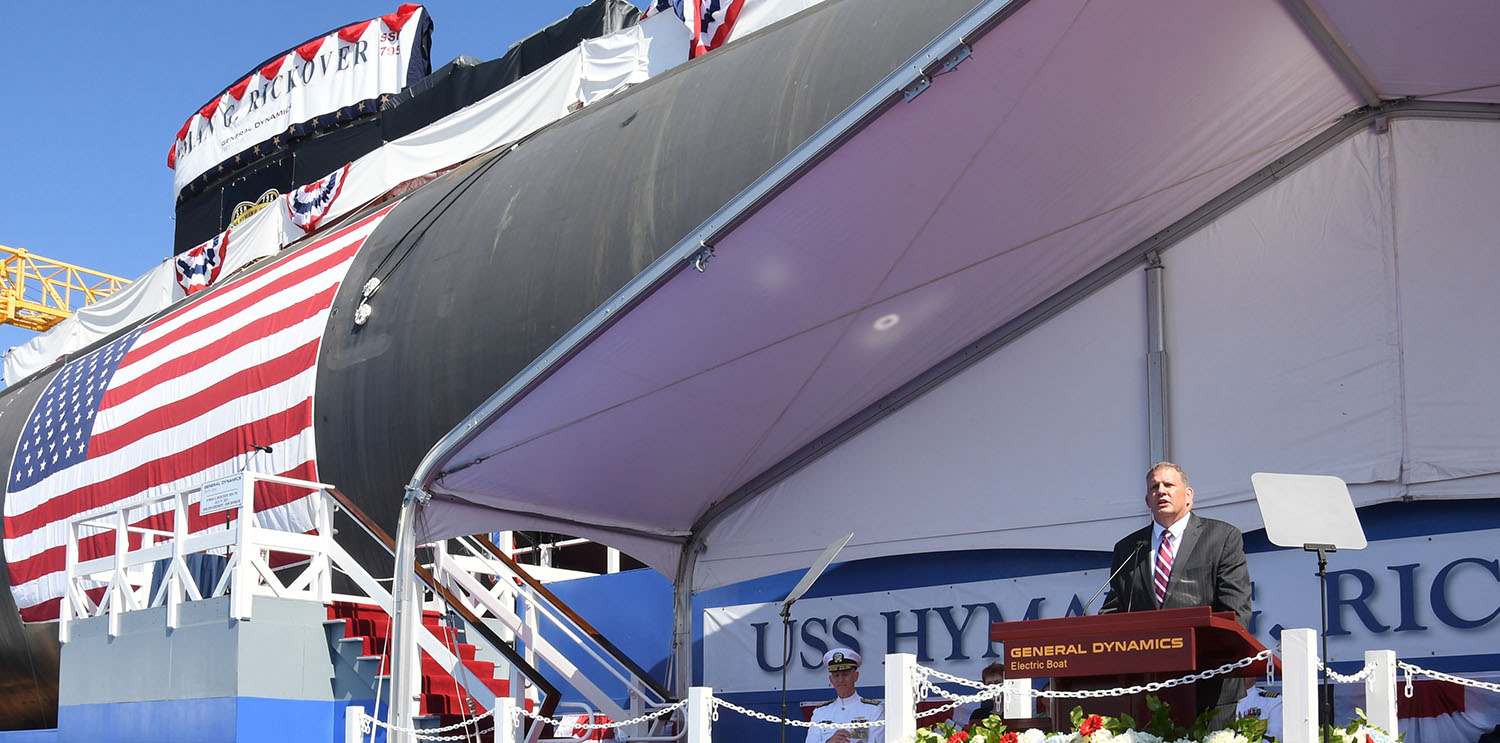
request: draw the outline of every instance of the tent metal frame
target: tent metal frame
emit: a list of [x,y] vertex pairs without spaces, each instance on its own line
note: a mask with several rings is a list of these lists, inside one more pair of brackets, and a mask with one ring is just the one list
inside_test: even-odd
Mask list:
[[[837,425],[713,504],[697,519],[687,533],[630,529],[630,533],[682,545],[674,582],[674,642],[677,692],[685,694],[693,676],[691,624],[692,577],[709,528],[725,515],[834,448],[1118,278],[1145,265],[1159,284],[1161,253],[1368,125],[1383,132],[1392,118],[1500,120],[1500,104],[1429,101],[1418,99],[1381,101],[1369,79],[1305,0],[1283,0],[1285,6],[1339,77],[1366,105],[1347,113],[1330,127],[1168,226],[1018,316],[971,343]],[[961,64],[963,56],[953,54],[1024,5],[1024,0],[993,0],[980,5],[782,160],[611,297],[470,414],[430,449],[412,476],[403,508],[403,530],[414,527],[408,513],[434,497],[444,498],[439,481],[443,474],[472,466],[477,460],[442,469],[447,459],[611,327],[614,322],[692,264],[697,257],[892,106],[911,98],[904,94],[914,84],[928,82],[949,61]],[[1170,449],[1166,423],[1165,348],[1157,331],[1148,348],[1152,456],[1165,458]],[[1165,310],[1157,291],[1149,317],[1159,332]]]

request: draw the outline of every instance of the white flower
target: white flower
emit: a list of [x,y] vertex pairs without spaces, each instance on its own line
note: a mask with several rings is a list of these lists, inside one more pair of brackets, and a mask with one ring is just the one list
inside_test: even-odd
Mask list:
[[1131,730],[1130,732],[1133,736],[1134,743],[1163,743],[1162,739],[1155,735],[1147,732]]
[[1089,743],[1109,743],[1114,739],[1114,735],[1107,729],[1101,727],[1100,729],[1092,733],[1088,738]]
[[1030,728],[1019,734],[1019,743],[1043,743],[1047,736],[1043,731],[1037,728]]
[[1221,729],[1211,733],[1204,739],[1204,743],[1248,743],[1248,740],[1243,736],[1231,730],[1225,729]]

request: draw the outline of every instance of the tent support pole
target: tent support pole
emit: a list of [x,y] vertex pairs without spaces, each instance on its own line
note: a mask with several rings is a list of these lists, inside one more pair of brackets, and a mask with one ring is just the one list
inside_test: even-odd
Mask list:
[[1147,396],[1149,425],[1148,438],[1150,464],[1171,460],[1168,416],[1167,355],[1165,344],[1165,306],[1163,280],[1164,268],[1158,252],[1153,250],[1146,254],[1147,332]]
[[675,692],[679,698],[686,698],[693,684],[692,585],[696,562],[701,549],[700,532],[695,531],[684,546],[679,558],[679,563],[674,587],[673,642],[674,663],[676,671]]
[[413,727],[420,696],[420,668],[415,623],[420,616],[415,567],[415,513],[422,495],[421,491],[409,488],[403,503],[396,538],[392,594],[391,695],[388,718],[392,743],[407,743],[412,740],[411,734],[405,731]]

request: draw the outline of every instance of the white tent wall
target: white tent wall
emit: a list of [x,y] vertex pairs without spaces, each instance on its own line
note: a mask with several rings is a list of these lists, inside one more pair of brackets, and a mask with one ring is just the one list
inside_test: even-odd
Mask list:
[[[1489,326],[1500,310],[1493,287],[1500,278],[1500,210],[1500,124],[1400,119],[1385,134],[1362,129],[1303,168],[1164,252],[1171,455],[1189,469],[1200,509],[1251,530],[1261,525],[1248,478],[1255,470],[1334,474],[1348,480],[1358,506],[1404,497],[1494,497],[1500,464],[1500,392],[1483,372],[1500,362],[1500,336]],[[852,530],[856,535],[842,558],[993,547],[1102,549],[1144,517],[1143,476],[1148,463],[1145,272],[1133,270],[829,452],[716,522],[706,533],[693,584],[697,590],[806,565],[817,550],[779,551],[775,545],[823,545]]]
[[1500,368],[1500,334],[1494,326],[1500,315],[1500,237],[1500,126],[1476,122],[1437,122],[1415,125],[1398,122],[1394,144],[1396,254],[1405,386],[1404,406],[1408,445],[1404,483],[1423,484],[1466,478],[1487,480],[1464,492],[1462,483],[1449,492],[1458,496],[1500,493],[1500,483],[1492,476],[1500,470],[1500,391],[1494,383],[1493,370]]
[[[1199,506],[1252,501],[1249,475],[1256,471],[1334,474],[1353,484],[1397,482],[1401,464],[1400,373],[1389,194],[1388,140],[1401,135],[1376,136],[1364,129],[1292,176],[1165,252],[1172,453],[1190,471]],[[1359,494],[1361,504],[1388,498],[1393,489],[1386,487]],[[1235,520],[1248,528],[1259,524],[1253,505]]]

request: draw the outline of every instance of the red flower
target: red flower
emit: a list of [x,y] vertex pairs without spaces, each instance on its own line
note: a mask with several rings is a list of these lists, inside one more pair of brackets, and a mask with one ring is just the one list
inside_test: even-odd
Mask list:
[[1019,743],[1019,735],[1014,731],[1003,733],[998,742],[999,743]]
[[965,731],[958,731],[947,739],[947,743],[964,743],[969,737],[969,733]]
[[1083,737],[1088,737],[1103,727],[1103,720],[1101,716],[1096,714],[1088,717],[1081,722],[1078,733]]
[[1367,732],[1366,739],[1366,743],[1375,743],[1375,742],[1372,735],[1368,733]]

